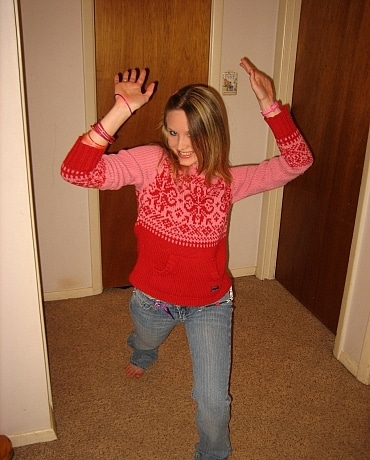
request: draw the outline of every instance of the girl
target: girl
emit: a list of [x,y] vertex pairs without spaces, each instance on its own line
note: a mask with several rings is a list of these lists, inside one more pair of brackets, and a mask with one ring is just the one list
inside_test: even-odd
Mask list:
[[229,433],[230,404],[229,385],[231,354],[231,328],[233,303],[232,282],[227,270],[227,232],[230,210],[233,203],[245,197],[281,186],[303,173],[312,163],[312,154],[285,107],[274,100],[272,81],[243,57],[240,64],[249,75],[251,87],[259,103],[262,114],[275,136],[281,155],[258,165],[229,166],[229,131],[226,110],[219,92],[205,85],[191,85],[181,89],[170,97],[165,108],[162,123],[163,144],[142,146],[120,151],[115,155],[104,155],[107,145],[114,142],[114,134],[133,113],[148,102],[154,91],[153,82],[143,89],[146,72],[124,71],[122,79],[115,77],[115,103],[109,112],[85,134],[79,137],[64,161],[60,172],[64,179],[76,185],[101,189],[118,189],[127,184],[135,185],[138,205],[138,216],[135,228],[138,244],[138,259],[129,279],[134,287],[130,308],[134,329],[127,341],[133,352],[125,372],[128,377],[141,378],[148,367],[156,360],[159,346],[178,323],[183,323],[186,329],[192,361],[194,382],[193,395],[197,403],[196,418],[199,440],[195,447],[195,458],[207,460],[228,459],[231,452]]

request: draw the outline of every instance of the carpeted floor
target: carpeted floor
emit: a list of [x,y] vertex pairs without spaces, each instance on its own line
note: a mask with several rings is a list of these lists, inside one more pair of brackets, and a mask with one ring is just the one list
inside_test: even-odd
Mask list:
[[[194,404],[191,397],[192,381],[190,360],[184,328],[176,328],[161,348],[158,362],[139,380],[126,379],[123,373],[130,353],[125,341],[132,327],[127,306],[132,290],[113,289],[93,297],[47,302],[45,310],[53,397],[58,436],[56,441],[15,448],[15,460],[31,459],[38,460],[191,460],[197,436],[194,424]],[[260,281],[253,277],[236,278],[232,376],[231,381],[232,406],[231,437],[234,450],[232,460],[370,460],[370,388],[357,381],[333,356],[334,336],[290,295],[277,281]]]

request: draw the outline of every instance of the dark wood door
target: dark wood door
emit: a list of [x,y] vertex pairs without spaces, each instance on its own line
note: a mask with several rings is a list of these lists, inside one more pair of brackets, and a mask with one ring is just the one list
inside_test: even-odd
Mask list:
[[[127,147],[159,140],[159,131],[158,127],[163,109],[168,96],[184,85],[192,83],[207,83],[208,79],[211,14],[211,0],[185,2],[181,0],[158,0],[154,1],[138,0],[134,2],[127,0],[95,0],[96,60],[97,84],[97,102],[98,118],[102,117],[110,108],[113,98],[113,76],[126,68],[149,68],[149,81],[158,81],[157,91],[152,100],[128,121],[118,134],[118,138],[113,147],[114,151]],[[136,218],[136,202],[133,187],[125,187],[118,191],[100,191],[101,234],[103,287],[125,286],[129,284],[128,276],[136,261],[136,242],[133,229]]]
[[303,176],[285,187],[283,201],[282,218],[277,261],[276,278],[328,327],[334,334],[337,328],[349,258],[370,121],[369,93],[370,89],[370,2],[366,0],[332,0],[324,2],[317,0],[302,0],[302,4],[292,106],[293,116],[303,132],[314,153],[315,165]]

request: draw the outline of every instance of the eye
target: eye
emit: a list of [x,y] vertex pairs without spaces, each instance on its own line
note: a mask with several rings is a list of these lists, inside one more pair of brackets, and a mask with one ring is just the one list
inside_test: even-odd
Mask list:
[[169,135],[172,136],[176,136],[177,134],[177,132],[173,130],[168,130]]

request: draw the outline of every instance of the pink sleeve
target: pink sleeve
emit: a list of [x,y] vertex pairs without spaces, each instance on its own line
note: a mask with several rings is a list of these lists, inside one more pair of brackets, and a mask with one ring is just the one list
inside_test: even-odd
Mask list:
[[257,165],[251,165],[237,166],[232,168],[232,201],[235,202],[245,197],[283,186],[305,172],[313,164],[313,158],[309,148],[293,121],[286,107],[282,107],[282,112],[275,117],[265,118],[275,137],[281,155],[265,161]]
[[64,179],[72,184],[85,187],[96,188],[103,190],[115,190],[127,185],[134,185],[139,189],[146,183],[155,172],[158,165],[162,149],[157,145],[148,145],[126,150],[121,150],[115,154],[104,154],[103,150],[99,149],[83,144],[80,137],[74,145],[68,154],[61,167],[61,174]]

